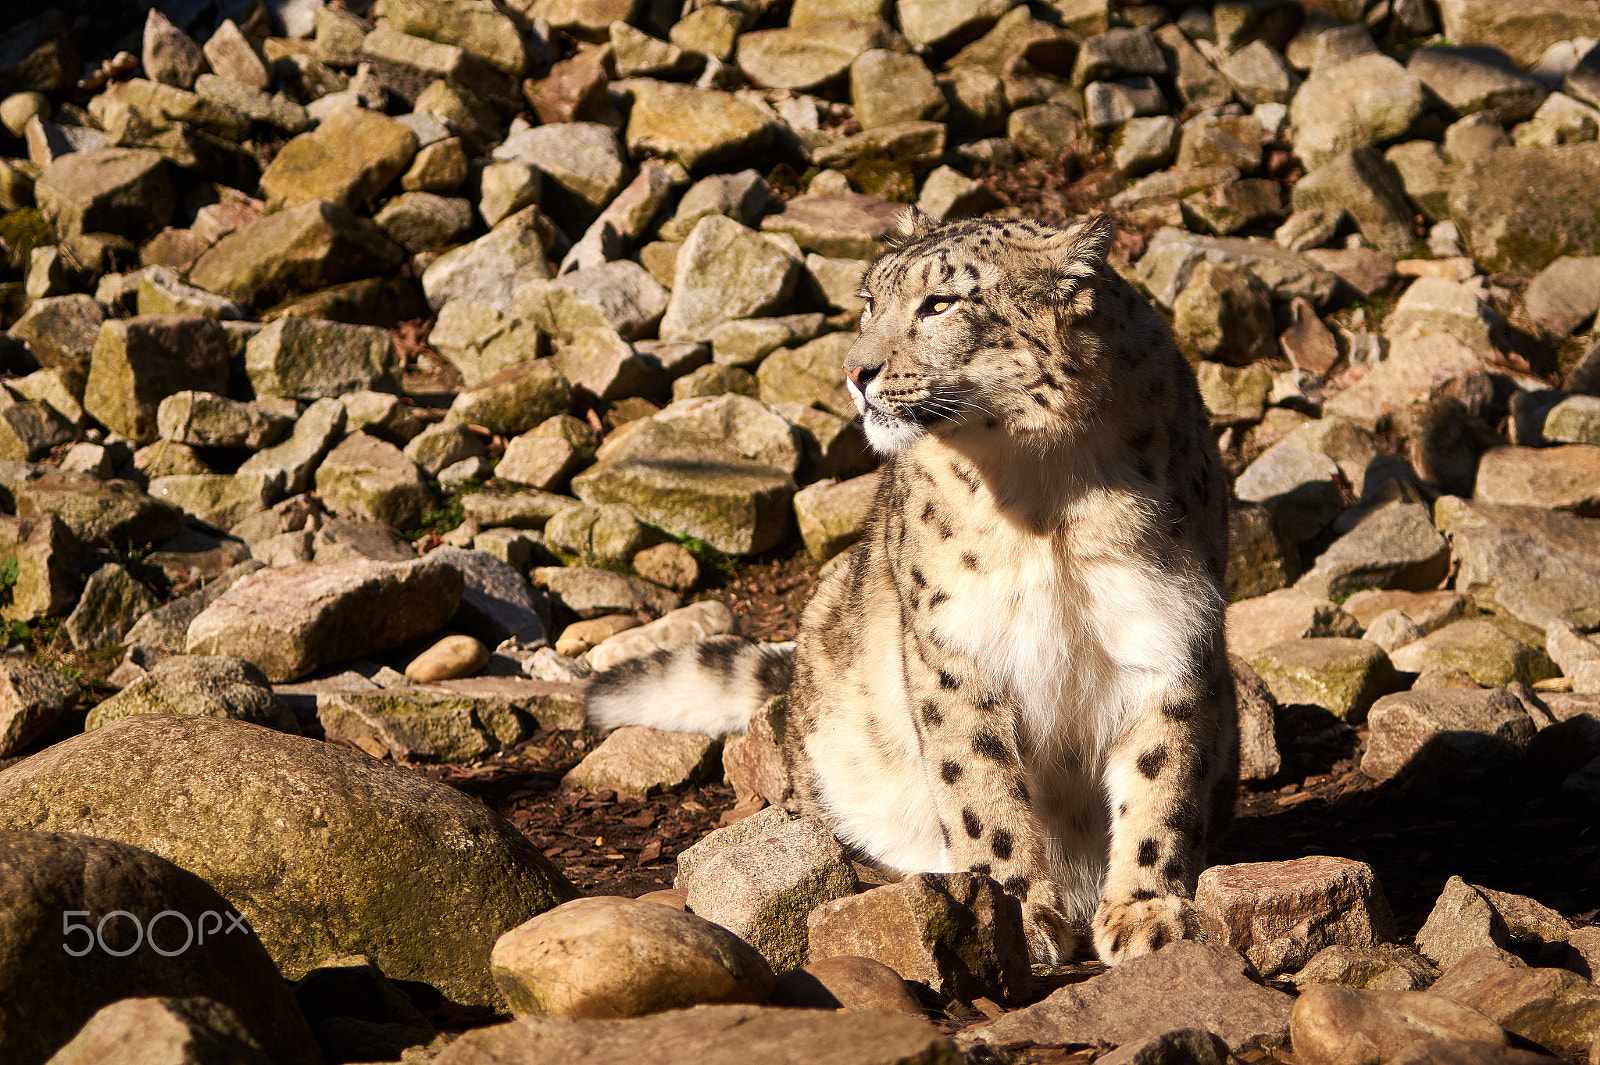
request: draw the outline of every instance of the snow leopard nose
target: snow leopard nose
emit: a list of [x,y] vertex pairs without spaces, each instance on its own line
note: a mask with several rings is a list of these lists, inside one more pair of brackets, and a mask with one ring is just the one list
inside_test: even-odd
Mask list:
[[846,378],[859,389],[864,390],[882,369],[882,363],[872,366],[856,365],[846,362],[843,368]]

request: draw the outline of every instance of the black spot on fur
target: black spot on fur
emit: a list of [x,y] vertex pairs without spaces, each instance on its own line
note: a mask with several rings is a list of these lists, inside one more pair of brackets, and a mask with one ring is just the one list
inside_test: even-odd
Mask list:
[[955,690],[959,688],[961,683],[960,679],[940,669],[938,676],[940,687],[949,690]]
[[919,589],[926,588],[926,580],[919,568],[913,566],[909,572],[910,577],[914,585]]
[[1141,889],[1134,890],[1131,897],[1134,901],[1146,901],[1154,899],[1158,897],[1157,893],[1148,889]]
[[935,704],[930,700],[925,700],[921,706],[921,713],[923,722],[932,727],[937,727],[943,723],[943,715]]
[[1119,929],[1113,936],[1111,946],[1111,953],[1116,954],[1121,952],[1126,941],[1126,931]]
[[1140,773],[1148,779],[1154,780],[1158,776],[1168,757],[1166,749],[1162,747],[1156,747],[1139,756],[1136,763]]
[[1116,814],[1120,817],[1125,817],[1128,812],[1128,804],[1125,802],[1120,803]]
[[1020,899],[1026,899],[1031,887],[1029,879],[1022,875],[1013,875],[1005,880],[1002,885],[1003,889],[1008,893]]
[[961,556],[961,561],[964,566],[970,570],[977,571],[979,567],[978,557],[974,552],[963,552]]
[[1022,804],[1028,806],[1031,802],[1031,795],[1025,780],[1019,777],[1013,784],[1011,791],[1012,797]]
[[1163,714],[1169,719],[1180,722],[1186,722],[1193,718],[1197,709],[1197,705],[1193,700],[1179,699],[1166,702],[1163,706]]
[[1146,839],[1140,843],[1136,860],[1141,867],[1153,867],[1159,861],[1159,847],[1155,839]]
[[937,591],[930,596],[927,604],[929,608],[933,608],[949,600],[950,596],[945,592],[941,591]]
[[962,812],[963,825],[968,836],[972,839],[979,839],[982,834],[982,824],[977,814],[969,808],[964,808]]
[[978,873],[987,876],[992,875],[992,867],[990,863],[986,862],[972,864],[969,868],[971,872]]
[[962,776],[963,768],[960,764],[947,760],[941,764],[940,773],[942,781],[947,784],[953,784]]
[[978,754],[995,761],[1004,761],[1008,759],[1009,753],[1007,747],[999,737],[989,730],[979,730],[973,737],[973,750]]
[[952,842],[948,828],[941,822],[940,827],[941,835],[944,846],[948,848]]
[[1157,927],[1151,932],[1149,946],[1152,952],[1158,950],[1169,941],[1168,935],[1164,929]]
[[1011,833],[1004,829],[995,829],[991,836],[991,847],[997,859],[1003,860],[1009,860],[1012,854],[1014,842]]
[[780,693],[788,688],[792,678],[792,659],[788,656],[766,651],[761,654],[756,669],[756,679],[762,691],[772,694]]
[[738,664],[739,652],[747,645],[741,640],[717,640],[702,640],[694,650],[694,656],[708,672],[724,676],[732,675],[734,664]]

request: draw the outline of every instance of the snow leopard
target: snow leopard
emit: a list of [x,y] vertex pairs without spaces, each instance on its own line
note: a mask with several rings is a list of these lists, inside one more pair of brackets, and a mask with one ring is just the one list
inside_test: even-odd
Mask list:
[[716,734],[740,731],[769,694],[788,692],[782,741],[799,811],[821,818],[844,844],[890,873],[980,871],[1018,900],[1033,960],[1050,966],[1070,959],[1085,921],[1098,957],[1111,965],[1200,933],[1191,897],[1208,848],[1229,817],[1239,764],[1235,696],[1224,640],[1228,486],[1194,376],[1161,317],[1108,262],[1114,228],[1103,214],[1056,228],[1034,220],[982,218],[940,223],[912,210],[891,247],[864,272],[859,333],[841,369],[869,442],[882,459],[870,522],[849,555],[830,568],[803,612],[793,652],[725,636],[621,664],[595,678],[587,694],[588,720],[600,727],[635,724]]

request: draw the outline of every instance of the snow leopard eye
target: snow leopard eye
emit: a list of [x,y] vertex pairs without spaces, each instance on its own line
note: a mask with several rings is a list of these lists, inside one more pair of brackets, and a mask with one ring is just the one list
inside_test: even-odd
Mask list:
[[954,306],[955,299],[947,296],[930,296],[924,300],[919,310],[919,315],[924,317],[936,315],[943,313]]

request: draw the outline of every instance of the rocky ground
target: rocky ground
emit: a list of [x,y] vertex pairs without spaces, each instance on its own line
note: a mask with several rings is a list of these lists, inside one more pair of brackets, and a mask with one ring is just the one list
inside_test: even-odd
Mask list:
[[[1592,0],[1236,0],[1191,6],[1096,0],[375,0],[171,0],[149,14],[111,2],[0,15],[0,615],[9,626],[0,693],[0,1060],[23,1062],[1027,1062],[1600,1062],[1600,640],[1600,215],[1600,6]],[[1234,486],[1230,623],[1245,745],[1237,815],[1195,897],[1207,937],[1106,971],[1085,954],[1058,971],[1028,968],[1013,902],[973,874],[883,882],[810,821],[787,816],[775,704],[732,740],[581,727],[581,686],[594,668],[719,632],[786,640],[820,569],[857,536],[876,477],[837,371],[856,324],[858,275],[911,202],[934,216],[1113,214],[1116,265],[1164,311],[1195,368]]]

